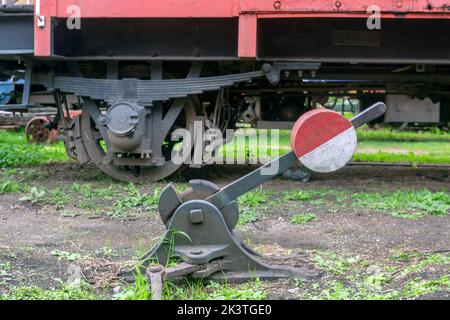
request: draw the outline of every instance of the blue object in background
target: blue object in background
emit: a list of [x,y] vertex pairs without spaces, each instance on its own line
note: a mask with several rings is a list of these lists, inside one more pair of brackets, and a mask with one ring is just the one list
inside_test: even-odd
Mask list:
[[9,103],[11,99],[11,95],[15,90],[16,83],[17,84],[23,84],[24,80],[15,81],[14,82],[12,78],[9,80],[4,82],[0,82],[0,105],[5,105]]
[[15,87],[14,82],[11,80],[9,80],[5,82],[0,82],[0,105],[4,105],[8,103],[9,102],[11,97],[10,96],[13,91],[14,91]]

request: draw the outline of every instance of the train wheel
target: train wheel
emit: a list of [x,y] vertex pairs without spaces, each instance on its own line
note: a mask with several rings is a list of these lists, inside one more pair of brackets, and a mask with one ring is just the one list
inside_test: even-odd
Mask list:
[[[104,136],[105,132],[101,132],[97,127],[93,119],[99,116],[100,111],[97,105],[93,100],[84,98],[83,110],[81,116],[81,135],[84,146],[91,161],[100,169],[108,175],[120,181],[137,183],[150,182],[154,182],[162,180],[177,172],[182,166],[172,162],[170,158],[174,145],[169,143],[164,145],[163,152],[167,161],[161,166],[154,167],[140,166],[119,166],[112,164],[108,160],[106,146]],[[187,99],[184,107],[184,111],[179,118],[183,123],[175,123],[176,128],[184,127],[189,130],[193,128],[195,118],[196,114],[195,99]],[[89,110],[98,110],[98,114],[91,114]],[[169,132],[168,138],[171,133]]]
[[25,129],[25,133],[28,143],[33,144],[46,144],[51,143],[56,141],[57,135],[57,131],[48,129],[46,126],[50,124],[50,120],[46,117],[37,117],[30,120],[27,124]]

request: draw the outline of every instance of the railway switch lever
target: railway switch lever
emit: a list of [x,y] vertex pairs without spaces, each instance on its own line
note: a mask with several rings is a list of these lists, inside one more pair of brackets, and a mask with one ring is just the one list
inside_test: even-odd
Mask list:
[[[206,278],[215,280],[242,281],[254,278],[266,279],[289,278],[297,278],[311,280],[319,276],[318,272],[286,266],[272,265],[264,258],[245,246],[237,237],[233,231],[239,219],[237,199],[241,196],[293,166],[300,163],[314,172],[331,173],[343,168],[351,159],[356,149],[357,138],[355,129],[385,114],[386,108],[385,103],[377,103],[350,120],[338,113],[330,110],[319,109],[308,112],[297,121],[291,133],[291,152],[278,158],[222,188],[208,181],[196,180],[190,182],[191,189],[179,194],[171,183],[161,193],[158,207],[161,218],[166,227],[165,233],[157,245],[142,258],[142,269],[155,263],[166,267],[173,256],[182,261],[178,267],[165,269],[164,276],[155,277],[155,273],[147,270],[148,278],[166,280],[189,276],[195,278]],[[277,168],[269,172],[270,167]]]

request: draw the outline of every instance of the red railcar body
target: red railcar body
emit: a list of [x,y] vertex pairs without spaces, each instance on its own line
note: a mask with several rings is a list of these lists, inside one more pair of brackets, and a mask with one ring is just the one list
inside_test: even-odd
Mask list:
[[[162,18],[166,19],[179,18],[233,18],[238,19],[239,30],[238,35],[237,56],[243,58],[257,58],[257,48],[258,21],[264,19],[313,18],[326,18],[330,19],[345,18],[361,18],[366,19],[370,16],[375,5],[380,9],[381,19],[450,19],[450,6],[446,0],[379,0],[376,4],[372,1],[362,0],[242,0],[222,0],[218,1],[202,0],[169,0],[159,1],[137,0],[125,1],[93,0],[39,0],[36,5],[37,12],[48,21],[54,18],[69,18],[73,12],[66,10],[74,5],[80,7],[81,18],[117,18],[121,19],[132,18]],[[35,55],[40,56],[52,56],[51,29],[49,24],[39,28],[36,20],[35,35]]]

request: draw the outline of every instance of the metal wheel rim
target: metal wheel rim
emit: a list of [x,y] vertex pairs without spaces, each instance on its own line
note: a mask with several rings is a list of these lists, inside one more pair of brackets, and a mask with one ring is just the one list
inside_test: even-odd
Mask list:
[[[83,98],[84,104],[83,110],[81,116],[81,134],[83,143],[92,162],[101,170],[108,175],[120,181],[137,183],[152,182],[156,182],[165,179],[173,174],[183,167],[183,165],[174,164],[171,160],[167,161],[163,166],[157,167],[143,167],[138,177],[131,171],[125,171],[124,168],[110,164],[106,164],[104,161],[106,155],[102,147],[100,146],[98,137],[101,132],[93,132],[91,124],[91,117],[86,107],[89,104],[95,104],[95,102],[88,98]],[[189,99],[184,108],[185,117],[188,131],[193,128],[193,127],[196,114],[194,101]]]

